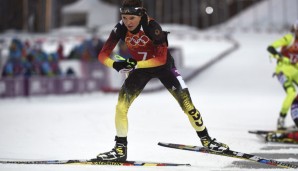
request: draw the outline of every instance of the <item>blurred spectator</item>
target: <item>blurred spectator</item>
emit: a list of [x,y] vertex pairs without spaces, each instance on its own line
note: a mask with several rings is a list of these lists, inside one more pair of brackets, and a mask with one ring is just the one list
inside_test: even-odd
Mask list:
[[2,75],[5,76],[18,76],[22,75],[23,71],[23,69],[22,64],[23,66],[22,56],[23,52],[22,54],[23,45],[22,42],[18,39],[14,38],[11,43],[10,47],[9,48],[9,56],[8,60],[5,65],[4,68]]
[[35,63],[39,66],[40,74],[43,76],[50,76],[52,75],[52,71],[49,64],[48,59],[48,55],[43,51],[41,42],[37,41],[34,45],[32,51],[29,53],[34,56],[35,59],[34,62]]
[[5,77],[13,76],[13,72],[14,74],[13,69],[14,65],[13,67],[13,62],[9,60],[9,62],[8,60],[4,67],[3,71],[2,76]]
[[26,61],[24,66],[25,70],[24,75],[26,77],[30,77],[35,75],[39,75],[40,74],[40,70],[38,65],[35,61],[35,57],[31,54],[28,54],[26,57],[27,60]]
[[79,46],[75,46],[71,51],[68,57],[68,59],[80,59],[81,58],[82,50],[83,52],[82,48],[83,49],[81,45],[77,45]]
[[59,59],[58,55],[59,57],[58,53],[50,53],[48,57],[50,66],[52,70],[53,75],[55,76],[59,76],[61,75],[61,71],[59,65]]
[[58,59],[63,60],[64,58],[64,47],[62,43],[60,41],[58,47],[57,51]]
[[22,51],[23,47],[22,42],[18,39],[13,39],[11,44],[9,48],[9,55],[11,59],[16,60],[21,59],[22,55]]
[[22,56],[24,57],[28,55],[26,54],[29,54],[31,50],[31,46],[29,40],[27,40],[24,42],[24,46],[22,50]]
[[81,59],[84,61],[91,61],[92,59],[92,57],[93,53],[92,55],[93,49],[92,44],[90,40],[85,40],[81,46],[82,46],[82,50]]
[[[65,58],[63,51],[64,51],[64,45],[60,41],[56,52],[48,54],[42,48],[42,41],[38,40],[33,43],[28,40],[26,40],[23,42],[19,39],[14,38],[11,43],[9,50],[8,60],[4,63],[3,69],[2,76],[7,77],[12,77],[23,76],[27,77],[38,76],[46,76],[50,77],[55,76],[61,76],[62,72],[59,66],[59,61]],[[97,56],[101,50],[104,42],[96,36],[93,37],[84,41],[79,45],[73,48],[70,53],[67,59],[76,59],[84,61],[93,62],[97,62]],[[121,54],[126,57],[127,55],[126,49],[125,47],[121,50]],[[75,74],[71,68],[65,75],[73,75]]]
[[9,55],[8,60],[5,65],[3,71],[2,76],[7,77],[12,77],[23,76],[27,77],[36,76],[61,76],[61,71],[58,64],[59,60],[59,54],[58,56],[59,47],[55,53],[47,54],[42,48],[42,42],[37,40],[31,49],[29,41],[27,40],[23,43],[18,39],[13,39],[11,44],[9,48]]
[[92,39],[92,46],[94,53],[93,55],[96,61],[97,61],[97,57],[102,48],[104,44],[104,42],[96,36],[95,35]]
[[88,39],[82,42],[83,43],[77,46],[72,49],[68,58],[71,59],[79,59],[83,61],[92,61],[97,62],[97,56],[101,50],[104,42],[96,36],[94,36],[90,39]]

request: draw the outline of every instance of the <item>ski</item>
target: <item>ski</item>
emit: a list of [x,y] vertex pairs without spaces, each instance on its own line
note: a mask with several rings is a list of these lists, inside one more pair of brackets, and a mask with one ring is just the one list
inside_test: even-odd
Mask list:
[[270,134],[280,134],[289,133],[293,131],[296,131],[294,130],[277,130],[271,131],[259,130],[256,130],[252,131],[248,131],[249,133],[254,134],[263,141],[267,143],[275,143],[292,144],[298,144],[298,142],[290,138],[282,138],[278,139],[278,138],[270,140],[271,139],[266,139],[266,135],[267,136]]
[[137,161],[99,161],[95,159],[85,160],[1,160],[0,158],[0,164],[42,164],[49,165],[47,164],[58,165],[103,165],[122,166],[190,166],[190,164],[167,163],[161,162],[157,162]]
[[261,135],[265,135],[269,133],[286,133],[291,131],[283,130],[249,130],[248,133],[253,134]]
[[205,153],[217,155],[230,157],[234,158],[243,159],[247,160],[264,164],[278,167],[285,168],[298,168],[298,166],[288,163],[286,163],[270,159],[268,159],[258,156],[251,154],[241,152],[230,150],[221,153],[217,152],[211,151],[204,147],[198,146],[187,145],[179,144],[167,143],[159,142],[158,145],[165,147],[177,149],[192,151]]
[[262,135],[267,134],[273,132],[277,132],[275,131],[271,130],[273,131],[263,130],[249,130],[248,133],[253,134]]
[[287,127],[286,129],[282,130],[249,130],[248,133],[261,135],[271,133],[285,133],[293,131],[298,131],[298,129],[295,125],[293,126]]

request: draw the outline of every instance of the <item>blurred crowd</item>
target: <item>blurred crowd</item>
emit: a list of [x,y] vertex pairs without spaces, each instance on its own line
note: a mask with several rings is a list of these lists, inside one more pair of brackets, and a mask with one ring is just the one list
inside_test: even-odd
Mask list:
[[72,49],[70,53],[66,58],[69,59],[78,59],[84,61],[93,61],[91,62],[97,61],[97,56],[102,48],[104,43],[102,40],[95,36],[90,39],[87,39],[83,41],[80,45],[76,46]]
[[42,41],[37,41],[33,43],[29,41],[23,41],[19,39],[15,38],[10,42],[8,58],[4,65],[2,72],[2,77],[18,77],[22,76],[26,77],[37,76],[43,76],[50,77],[75,74],[71,68],[66,71],[66,73],[62,73],[60,68],[59,63],[63,60],[75,59],[84,61],[97,62],[97,55],[100,51],[103,45],[103,41],[97,37],[93,37],[85,40],[82,43],[72,48],[70,54],[64,57],[64,46],[60,42],[55,52],[47,53],[42,47]]

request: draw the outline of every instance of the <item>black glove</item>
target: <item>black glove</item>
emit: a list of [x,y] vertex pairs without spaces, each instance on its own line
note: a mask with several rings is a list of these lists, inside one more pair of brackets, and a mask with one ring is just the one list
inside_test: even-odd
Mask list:
[[272,54],[275,58],[282,58],[282,54],[276,51],[276,50],[273,46],[269,46],[268,48],[267,46],[267,51]]
[[132,58],[128,58],[126,61],[128,65],[127,66],[134,69],[136,67],[137,63],[137,61],[136,60]]
[[115,61],[113,64],[113,68],[119,72],[124,73],[126,73],[132,71],[134,68],[135,70],[136,64],[137,66],[137,61],[135,59],[129,58],[123,61]]

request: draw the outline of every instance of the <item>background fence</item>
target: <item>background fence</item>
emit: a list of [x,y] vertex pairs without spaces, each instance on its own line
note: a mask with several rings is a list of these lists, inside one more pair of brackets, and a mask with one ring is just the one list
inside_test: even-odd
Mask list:
[[85,74],[81,77],[73,76],[45,77],[43,76],[23,77],[25,76],[14,77],[6,77],[0,79],[0,97],[14,97],[23,96],[48,95],[52,94],[59,95],[63,94],[84,93],[93,92],[98,91],[105,90],[112,85],[110,85],[108,69],[99,63],[76,61],[80,66]]

